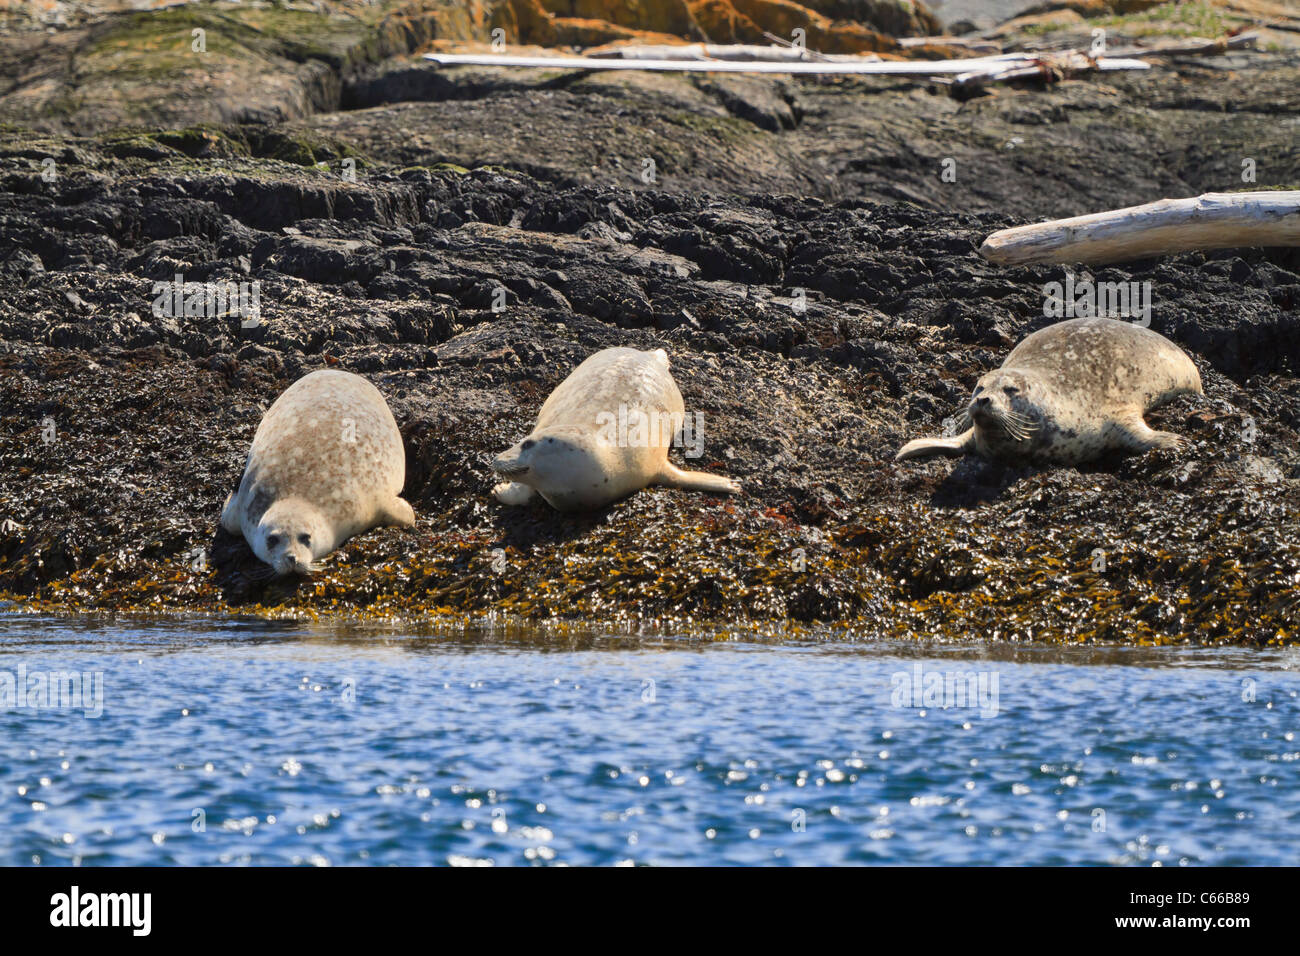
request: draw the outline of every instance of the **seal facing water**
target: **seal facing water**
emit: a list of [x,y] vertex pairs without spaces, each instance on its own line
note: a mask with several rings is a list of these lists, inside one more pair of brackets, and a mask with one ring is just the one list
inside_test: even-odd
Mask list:
[[668,450],[684,419],[684,402],[669,370],[668,354],[662,349],[644,351],[628,348],[609,348],[589,356],[548,397],[530,434],[495,459],[491,468],[507,479],[492,490],[503,504],[524,505],[536,493],[559,511],[594,510],[652,484],[719,493],[739,492],[739,485],[728,478],[703,472],[681,470],[668,461]]
[[416,518],[410,505],[398,496],[404,482],[405,458],[400,432],[383,397],[375,387],[359,375],[337,370],[319,370],[304,376],[284,391],[269,409],[256,431],[238,490],[225,501],[220,524],[231,534],[243,534],[256,555],[278,574],[305,573],[352,536],[381,525],[411,526]]
[[922,438],[909,442],[896,454],[896,460],[974,453],[988,459],[1039,464],[1078,465],[1111,452],[1134,454],[1156,448],[1175,449],[1183,443],[1181,436],[1149,428],[1143,414],[1183,393],[1203,393],[1199,372],[1187,354],[1160,334],[1125,321],[1106,318],[1082,318],[1059,323],[1030,334],[1009,354],[1002,367],[981,377],[965,414],[971,427],[952,438]]

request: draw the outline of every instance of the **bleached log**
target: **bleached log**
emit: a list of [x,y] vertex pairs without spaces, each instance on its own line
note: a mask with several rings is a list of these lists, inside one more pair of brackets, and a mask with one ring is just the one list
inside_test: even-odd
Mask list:
[[1076,51],[1066,51],[1061,53],[1032,56],[1026,55],[1017,60],[1008,58],[999,60],[1001,67],[988,66],[987,60],[981,69],[957,74],[951,81],[951,85],[960,87],[993,82],[1001,82],[1045,76],[1061,76],[1082,74],[1097,71],[1136,70],[1150,69],[1150,64],[1140,59],[1110,57],[1092,58]]
[[628,46],[585,54],[589,57],[607,59],[691,61],[716,60],[787,62],[798,62],[810,59],[807,52],[796,47],[764,46],[744,44],[714,44],[695,43],[680,45],[650,45]]
[[606,59],[697,61],[713,60],[771,62],[878,62],[881,58],[874,54],[851,55],[847,54],[832,55],[819,53],[794,44],[773,45],[692,43],[667,45],[633,45],[585,53],[586,57]]
[[902,50],[928,46],[945,47],[971,50],[975,54],[987,54],[992,55],[1000,52],[1002,46],[991,41],[979,38],[944,36],[923,36],[919,37],[901,37],[896,40]]
[[987,237],[979,250],[986,259],[1001,265],[1023,265],[1053,263],[1077,263],[1098,265],[1190,251],[1228,248],[1300,245],[1300,191],[1275,191],[1211,193],[1197,197],[1175,200],[1166,199],[1139,206],[1000,230]]
[[[828,74],[911,75],[958,74],[976,72],[1001,73],[1017,61],[1022,65],[1028,65],[1051,57],[1020,54],[950,60],[907,60],[879,61],[855,57],[850,60],[773,62],[714,60],[668,60],[584,57],[580,56],[518,56],[498,54],[456,54],[428,53],[423,58],[442,65],[510,66],[524,68],[598,70],[635,70],[687,72],[743,72],[805,75]],[[1097,59],[1095,68],[1104,70],[1117,69],[1130,70],[1151,68],[1144,60],[1103,58]]]

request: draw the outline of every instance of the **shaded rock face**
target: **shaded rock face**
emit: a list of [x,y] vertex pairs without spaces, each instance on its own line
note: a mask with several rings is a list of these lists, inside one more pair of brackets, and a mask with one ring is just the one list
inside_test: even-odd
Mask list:
[[[118,159],[99,140],[66,140],[58,179],[42,181],[28,140],[10,136],[0,148],[0,572],[0,589],[42,608],[257,609],[364,616],[489,612],[622,620],[838,622],[879,634],[1032,639],[1269,641],[1293,638],[1300,581],[1300,263],[1293,252],[1223,252],[1093,271],[1095,280],[1151,282],[1154,327],[1190,352],[1205,379],[1206,397],[1184,397],[1151,416],[1151,425],[1187,435],[1191,448],[1073,469],[1009,470],[973,460],[896,465],[891,456],[908,438],[942,432],[977,380],[1028,332],[1044,326],[1044,285],[1064,278],[1063,268],[998,270],[973,250],[1006,216],[932,212],[907,203],[547,184],[510,171],[366,167],[350,182],[339,159],[323,170],[259,157]],[[403,432],[414,530],[380,529],[352,541],[313,582],[264,581],[247,546],[216,529],[222,500],[238,481],[250,439],[264,410],[295,378],[322,366],[363,373],[384,393]],[[667,349],[690,416],[699,415],[702,456],[677,463],[736,477],[746,492],[735,499],[651,488],[592,516],[562,516],[543,505],[510,510],[491,499],[490,458],[526,434],[547,394],[588,354],[613,345]],[[159,309],[158,283],[259,283],[258,322],[232,311]]]
[[897,37],[934,35],[942,33],[942,26],[935,14],[923,3],[902,2],[902,0],[809,0],[804,6],[834,20],[846,20],[867,24],[888,35]]

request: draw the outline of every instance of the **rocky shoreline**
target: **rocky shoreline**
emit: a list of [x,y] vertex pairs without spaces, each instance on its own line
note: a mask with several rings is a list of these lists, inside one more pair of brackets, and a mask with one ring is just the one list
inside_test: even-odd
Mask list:
[[[1300,257],[1295,250],[1234,250],[1092,270],[1099,281],[1151,282],[1154,327],[1193,355],[1207,395],[1179,400],[1148,419],[1191,440],[1189,448],[1076,469],[1010,470],[974,461],[894,464],[893,452],[911,437],[940,432],[976,380],[1026,334],[1046,324],[1043,286],[1065,278],[1064,268],[999,269],[974,252],[988,231],[1032,219],[1240,185],[1240,158],[1256,158],[1262,186],[1296,186],[1300,61],[1283,51],[1207,59],[1138,78],[998,91],[965,104],[918,83],[601,78],[437,69],[391,60],[348,86],[355,108],[280,122],[79,132],[6,126],[0,136],[0,596],[26,610],[58,612],[261,614],[377,620],[569,619],[701,631],[719,626],[828,625],[886,636],[1039,641],[1293,643],[1300,633]],[[386,396],[403,434],[415,529],[374,531],[350,542],[311,581],[261,581],[248,548],[216,527],[264,408],[298,376],[324,366],[365,374]],[[587,354],[612,345],[667,348],[688,409],[705,419],[705,455],[689,466],[725,472],[746,488],[736,500],[652,488],[587,519],[498,505],[487,461],[526,433],[547,393]],[[238,315],[158,315],[156,287],[180,276],[188,283],[257,283],[261,321],[247,328]],[[939,180],[940,159],[956,158],[957,183]]]

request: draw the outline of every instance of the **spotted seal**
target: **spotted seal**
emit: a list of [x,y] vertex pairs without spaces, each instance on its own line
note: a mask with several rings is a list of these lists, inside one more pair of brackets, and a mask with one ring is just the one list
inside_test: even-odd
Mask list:
[[304,573],[354,535],[381,525],[410,526],[416,520],[411,506],[398,496],[404,482],[405,456],[400,432],[381,393],[363,377],[340,370],[318,370],[299,379],[281,394],[266,413],[255,434],[238,490],[226,499],[220,523],[231,534],[243,534],[256,555],[278,574]]
[[1143,414],[1183,393],[1202,394],[1200,374],[1188,355],[1162,335],[1132,323],[1108,318],[1081,318],[1055,324],[1028,335],[1007,357],[1001,368],[980,377],[963,420],[969,427],[957,437],[914,439],[898,451],[896,461],[942,455],[957,457],[971,452],[987,459],[1019,463],[1077,465],[1112,452],[1134,454],[1156,448],[1175,449],[1185,441],[1178,435],[1149,428]]
[[668,460],[668,450],[684,419],[684,402],[670,372],[665,350],[642,351],[630,348],[609,348],[589,356],[548,397],[530,434],[494,460],[491,468],[507,480],[493,487],[494,494],[503,503],[520,506],[537,494],[560,511],[594,510],[652,484],[718,493],[739,492],[739,484],[720,475],[679,469]]

